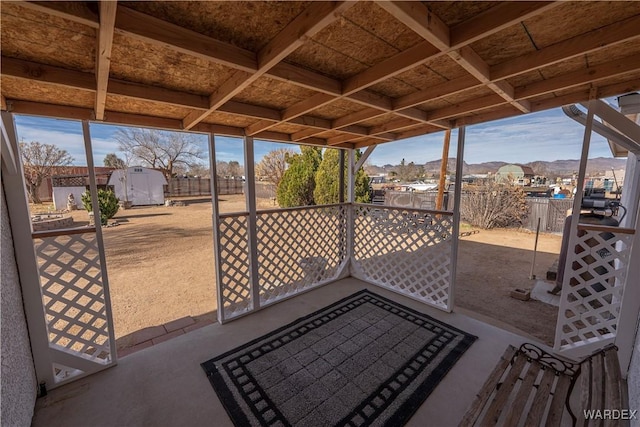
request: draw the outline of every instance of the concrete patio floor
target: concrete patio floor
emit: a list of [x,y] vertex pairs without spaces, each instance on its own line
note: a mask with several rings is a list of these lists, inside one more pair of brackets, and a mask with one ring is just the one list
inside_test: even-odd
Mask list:
[[459,313],[448,314],[420,303],[353,278],[348,278],[303,294],[224,325],[212,324],[121,358],[115,367],[51,391],[46,397],[38,399],[32,425],[36,427],[77,426],[233,426],[200,365],[204,361],[260,336],[364,288],[396,301],[477,336],[477,340],[440,383],[409,422],[408,426],[452,426],[457,425],[488,375],[508,345],[517,345],[531,340]]

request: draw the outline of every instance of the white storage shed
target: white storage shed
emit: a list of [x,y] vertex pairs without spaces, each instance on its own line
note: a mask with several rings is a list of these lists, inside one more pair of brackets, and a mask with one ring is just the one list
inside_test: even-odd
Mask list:
[[162,172],[153,169],[137,166],[124,169],[115,170],[110,177],[108,184],[114,187],[116,196],[122,201],[131,201],[133,206],[140,205],[160,205],[164,204],[164,186],[167,182]]

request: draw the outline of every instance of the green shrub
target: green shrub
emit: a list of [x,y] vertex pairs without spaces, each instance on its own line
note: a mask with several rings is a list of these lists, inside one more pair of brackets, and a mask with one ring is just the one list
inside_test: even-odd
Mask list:
[[[108,220],[115,216],[119,209],[119,200],[111,190],[98,189],[98,199],[101,224],[106,225]],[[90,191],[85,191],[82,195],[82,202],[85,209],[89,212],[93,211]]]

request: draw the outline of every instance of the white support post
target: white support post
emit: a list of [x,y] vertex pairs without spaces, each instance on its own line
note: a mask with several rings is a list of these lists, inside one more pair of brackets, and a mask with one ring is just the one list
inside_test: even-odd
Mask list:
[[[596,104],[596,99],[590,99],[588,106],[589,106],[585,126],[579,171],[576,186],[576,192],[574,199],[571,222],[569,229],[570,236],[569,237],[568,251],[562,287],[567,290],[570,286],[571,276],[571,268],[573,248],[575,248],[578,240],[577,229],[580,220],[580,216],[584,187],[584,181],[592,131]],[[556,335],[554,349],[557,351],[561,350],[561,337],[564,324],[561,317],[563,313],[559,313],[556,328]],[[564,298],[565,294],[564,289],[561,293],[561,298]],[[563,305],[561,300],[560,308]]]
[[462,186],[463,163],[465,136],[465,126],[458,128],[458,136],[456,162],[456,176],[454,188],[453,224],[451,255],[450,278],[449,293],[447,307],[447,311],[451,312],[455,305],[455,286],[457,267],[457,260],[460,223],[460,210]]
[[[640,309],[640,281],[632,279],[640,277],[640,262],[630,262],[623,297],[621,304],[616,340],[616,344],[619,348],[618,355],[623,377],[627,377],[634,350],[634,342],[637,334]],[[638,209],[640,201],[640,158],[629,151],[626,167],[621,204],[628,210],[619,227],[634,228],[636,233],[632,243],[632,250],[629,260],[640,259],[640,213]]]
[[372,146],[368,146],[364,153],[363,152],[355,167],[354,173],[357,174],[357,172],[364,164],[368,158],[373,152],[377,146],[375,145],[370,145]]
[[245,173],[246,205],[248,213],[247,228],[251,290],[252,310],[260,309],[260,295],[258,265],[257,238],[257,214],[255,184],[254,145],[253,137],[244,136],[245,168]]
[[90,189],[94,218],[95,230],[101,267],[103,295],[109,331],[110,351],[110,357],[114,365],[117,361],[117,347],[116,349],[110,294],[106,260],[104,247],[104,243],[101,226],[101,219],[98,198],[91,139],[89,124],[85,119],[82,123],[84,142],[90,185]]
[[217,169],[215,149],[215,136],[212,132],[208,137],[210,169],[210,182],[212,209],[213,245],[216,281],[217,317],[219,324],[225,323],[224,312],[224,305],[222,291],[221,249],[220,246],[220,216],[218,200],[218,190]]
[[[20,158],[17,136],[12,113],[2,112],[3,139],[7,138],[6,144],[11,148],[15,156],[15,172],[11,173],[5,166],[3,161],[2,172],[2,183],[7,203],[3,208],[7,209],[10,219],[14,250],[18,269],[26,319],[29,333],[34,364],[38,383],[54,384],[54,372],[51,364],[45,316],[40,285],[40,279],[37,261],[33,243],[29,208],[25,188],[23,167]],[[3,157],[8,153],[2,152]]]
[[[633,262],[632,260],[640,260],[640,230],[637,229],[640,224],[640,215],[636,209],[636,222],[630,228],[635,228],[635,234],[632,243],[632,249],[629,256],[629,265],[626,276],[626,281],[619,315],[617,332],[615,342],[618,348],[618,357],[621,369],[622,376],[626,379],[629,372],[630,365],[634,350],[634,344],[636,336],[640,309],[640,282],[636,279],[640,277],[640,262]],[[635,183],[640,184],[640,179]]]
[[350,271],[353,264],[354,250],[354,240],[355,236],[354,232],[355,226],[355,211],[356,207],[354,206],[355,200],[355,178],[356,174],[355,163],[356,165],[355,156],[355,149],[348,149],[347,186],[347,201],[348,205],[347,212],[347,237],[346,241],[348,265]]
[[355,203],[355,178],[357,170],[356,171],[355,150],[353,149],[349,149],[348,166],[348,180],[347,197],[348,203]]

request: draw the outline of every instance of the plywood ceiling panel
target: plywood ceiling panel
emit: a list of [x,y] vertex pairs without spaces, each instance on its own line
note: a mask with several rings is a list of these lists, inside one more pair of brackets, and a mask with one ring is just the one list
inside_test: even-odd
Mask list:
[[303,11],[311,2],[285,1],[240,1],[204,2],[169,1],[163,2],[136,1],[134,2],[122,2],[122,5],[138,11],[175,24],[189,28],[198,33],[256,52],[263,47],[291,21]]

